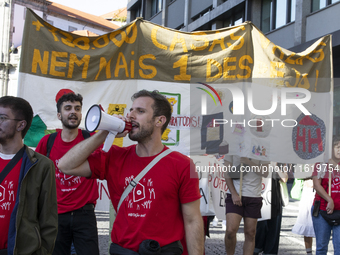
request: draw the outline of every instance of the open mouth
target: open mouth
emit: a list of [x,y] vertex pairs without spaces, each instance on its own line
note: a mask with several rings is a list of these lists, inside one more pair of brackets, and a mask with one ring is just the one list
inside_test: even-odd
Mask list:
[[67,119],[77,121],[78,119],[78,117],[74,115],[72,115]]
[[139,124],[135,122],[133,122],[131,123],[132,129],[135,129],[139,127]]

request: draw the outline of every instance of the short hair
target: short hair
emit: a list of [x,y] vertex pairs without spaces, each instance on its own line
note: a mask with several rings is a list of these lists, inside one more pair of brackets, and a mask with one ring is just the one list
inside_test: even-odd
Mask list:
[[25,120],[27,124],[25,128],[24,128],[21,133],[23,139],[24,138],[31,125],[33,118],[33,110],[29,102],[24,99],[19,97],[9,96],[4,96],[0,98],[0,106],[6,108],[10,108],[13,113],[15,117],[15,119]]
[[82,104],[83,98],[81,94],[69,93],[68,93],[63,95],[62,95],[57,102],[57,112],[60,113],[61,111],[61,106],[63,102],[68,102],[66,101],[75,102],[80,102],[81,106],[82,106],[83,102]]
[[333,136],[333,149],[340,141],[340,136]]
[[164,115],[166,117],[166,121],[161,130],[162,134],[165,131],[170,121],[172,112],[172,108],[170,103],[169,102],[166,97],[159,93],[159,91],[155,90],[151,92],[146,90],[141,90],[137,92],[131,97],[132,101],[140,97],[149,97],[153,99],[154,103],[152,104],[152,108],[154,111],[153,117]]

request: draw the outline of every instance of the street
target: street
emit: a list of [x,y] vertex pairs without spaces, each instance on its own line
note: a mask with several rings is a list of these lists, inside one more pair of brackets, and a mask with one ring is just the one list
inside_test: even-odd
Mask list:
[[[279,255],[306,254],[304,244],[303,237],[292,233],[291,230],[295,223],[298,212],[299,201],[291,199],[289,205],[283,209],[283,214],[280,238]],[[222,225],[222,221],[219,221],[217,226],[210,225],[210,238],[206,238],[205,249],[205,254],[207,255],[226,254],[224,246],[224,235],[225,229]],[[98,229],[100,250],[100,255],[108,255],[109,230],[109,212],[100,212],[96,211]],[[244,239],[243,230],[243,224],[242,222],[237,235],[237,245],[235,254],[242,254],[242,248]],[[329,246],[328,255],[334,254],[332,241],[331,239]],[[313,254],[315,254],[315,239],[313,239]]]

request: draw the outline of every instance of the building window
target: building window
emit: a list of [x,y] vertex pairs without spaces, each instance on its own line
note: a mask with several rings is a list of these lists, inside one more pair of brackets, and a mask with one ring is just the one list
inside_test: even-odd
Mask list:
[[272,8],[272,0],[263,0],[262,4],[261,21],[261,28],[262,32],[266,33],[267,32],[271,30],[272,18],[271,12]]
[[234,24],[232,25],[239,25],[243,23],[244,22],[244,18],[243,11],[242,11],[235,13],[233,22]]
[[139,6],[138,8],[134,10],[134,17],[133,18],[135,19],[142,16],[141,13],[141,7]]
[[327,6],[328,5],[335,3],[340,1],[340,0],[312,0],[312,9],[311,11],[313,12],[321,9]]
[[261,30],[265,33],[282,26],[295,20],[296,0],[264,0],[262,1],[261,24]]
[[70,32],[78,30],[76,27],[69,26],[68,29],[69,33]]
[[162,10],[162,2],[164,1],[160,0],[152,0],[151,3],[151,16],[153,16],[158,13],[158,12]]
[[139,17],[142,17],[141,5],[139,3],[139,5],[130,10],[131,14],[131,20],[133,20]]
[[135,12],[135,18],[140,17],[141,17],[141,11],[140,6]]
[[223,27],[237,26],[238,25],[242,24],[245,20],[244,13],[244,9],[242,9],[240,10],[232,13],[231,16],[228,17],[223,20]]

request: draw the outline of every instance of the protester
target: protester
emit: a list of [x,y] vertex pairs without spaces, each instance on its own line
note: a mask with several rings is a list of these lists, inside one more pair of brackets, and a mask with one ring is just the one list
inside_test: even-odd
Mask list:
[[[9,96],[0,97],[0,192],[0,254],[52,254],[54,243],[57,233],[57,206],[56,189],[53,163],[45,157],[33,151],[23,144],[23,140],[32,122],[33,116],[33,111],[29,103],[22,98]],[[9,171],[7,175],[4,174]]]
[[254,255],[256,255],[262,252],[262,255],[271,254],[278,254],[279,248],[280,233],[281,227],[282,218],[283,196],[281,193],[280,181],[286,182],[288,178],[288,174],[284,170],[284,164],[279,163],[276,169],[280,169],[280,171],[274,171],[271,176],[271,214],[271,218],[267,220],[262,220],[257,223],[255,240],[255,244]]
[[[262,182],[262,176],[265,177],[268,175],[268,170],[269,162],[262,162],[246,158],[241,158],[238,156],[225,156],[225,164],[229,169],[229,165],[244,167],[249,167],[249,171],[244,171],[242,179],[242,186],[240,177],[232,179],[231,172],[226,174],[226,183],[228,187],[226,202],[226,221],[227,223],[225,237],[225,246],[227,255],[232,255],[235,253],[236,241],[236,234],[239,228],[240,223],[243,217],[244,223],[244,231],[245,239],[243,247],[243,255],[253,255],[255,244],[255,238],[257,219],[261,218],[262,196],[261,198]],[[240,185],[242,191],[242,195],[240,198]],[[239,172],[243,172],[242,168]]]
[[[340,184],[339,180],[340,176],[339,166],[340,160],[340,137],[334,137],[333,140],[332,153],[332,157],[327,164],[323,164],[317,163],[314,168],[313,177],[313,182],[316,193],[312,210],[312,217],[314,229],[316,237],[316,255],[326,255],[328,250],[328,244],[330,239],[331,233],[333,233],[332,237],[334,250],[334,254],[340,254],[340,225],[333,225],[327,222],[324,217],[338,215],[340,208]],[[332,184],[329,188],[329,180]],[[340,213],[337,220],[340,221]]]
[[304,236],[304,241],[307,255],[312,255],[312,247],[313,239],[315,236],[312,219],[311,210],[313,203],[315,192],[313,188],[313,181],[310,179],[304,181],[304,184],[300,202],[299,205],[299,213],[295,224],[292,229],[293,233]]
[[58,203],[58,233],[53,254],[58,255],[70,254],[72,241],[77,254],[84,255],[89,254],[94,255],[99,254],[97,224],[94,209],[98,195],[98,188],[96,179],[89,179],[82,177],[66,175],[59,170],[57,166],[58,161],[67,151],[90,135],[78,128],[81,122],[82,116],[82,103],[83,99],[80,94],[69,93],[61,96],[57,102],[57,116],[62,125],[62,129],[54,134],[44,136],[37,146],[36,151],[49,157],[54,163],[56,167],[55,171]]
[[[187,157],[177,152],[172,152],[163,158],[138,182],[131,182],[155,157],[168,148],[162,144],[161,137],[171,118],[171,106],[167,99],[156,91],[150,92],[142,90],[132,95],[133,104],[126,118],[117,116],[126,121],[131,121],[132,129],[129,134],[130,139],[138,142],[137,145],[121,148],[113,145],[107,154],[99,149],[91,155],[96,148],[103,143],[108,133],[107,131],[101,131],[72,148],[60,161],[58,166],[64,173],[107,180],[110,197],[117,214],[112,230],[111,238],[112,242],[110,249],[110,254],[126,254],[126,252],[141,253],[151,238],[154,245],[160,244],[162,254],[168,249],[174,250],[174,254],[181,254],[181,246],[179,242],[185,234],[188,251],[185,244],[183,254],[203,254],[204,239],[203,234],[203,224],[200,212],[200,196],[198,178],[192,161]],[[118,204],[125,188],[131,183],[134,187],[124,200],[118,211]],[[116,137],[126,136],[128,130],[121,134]]]

